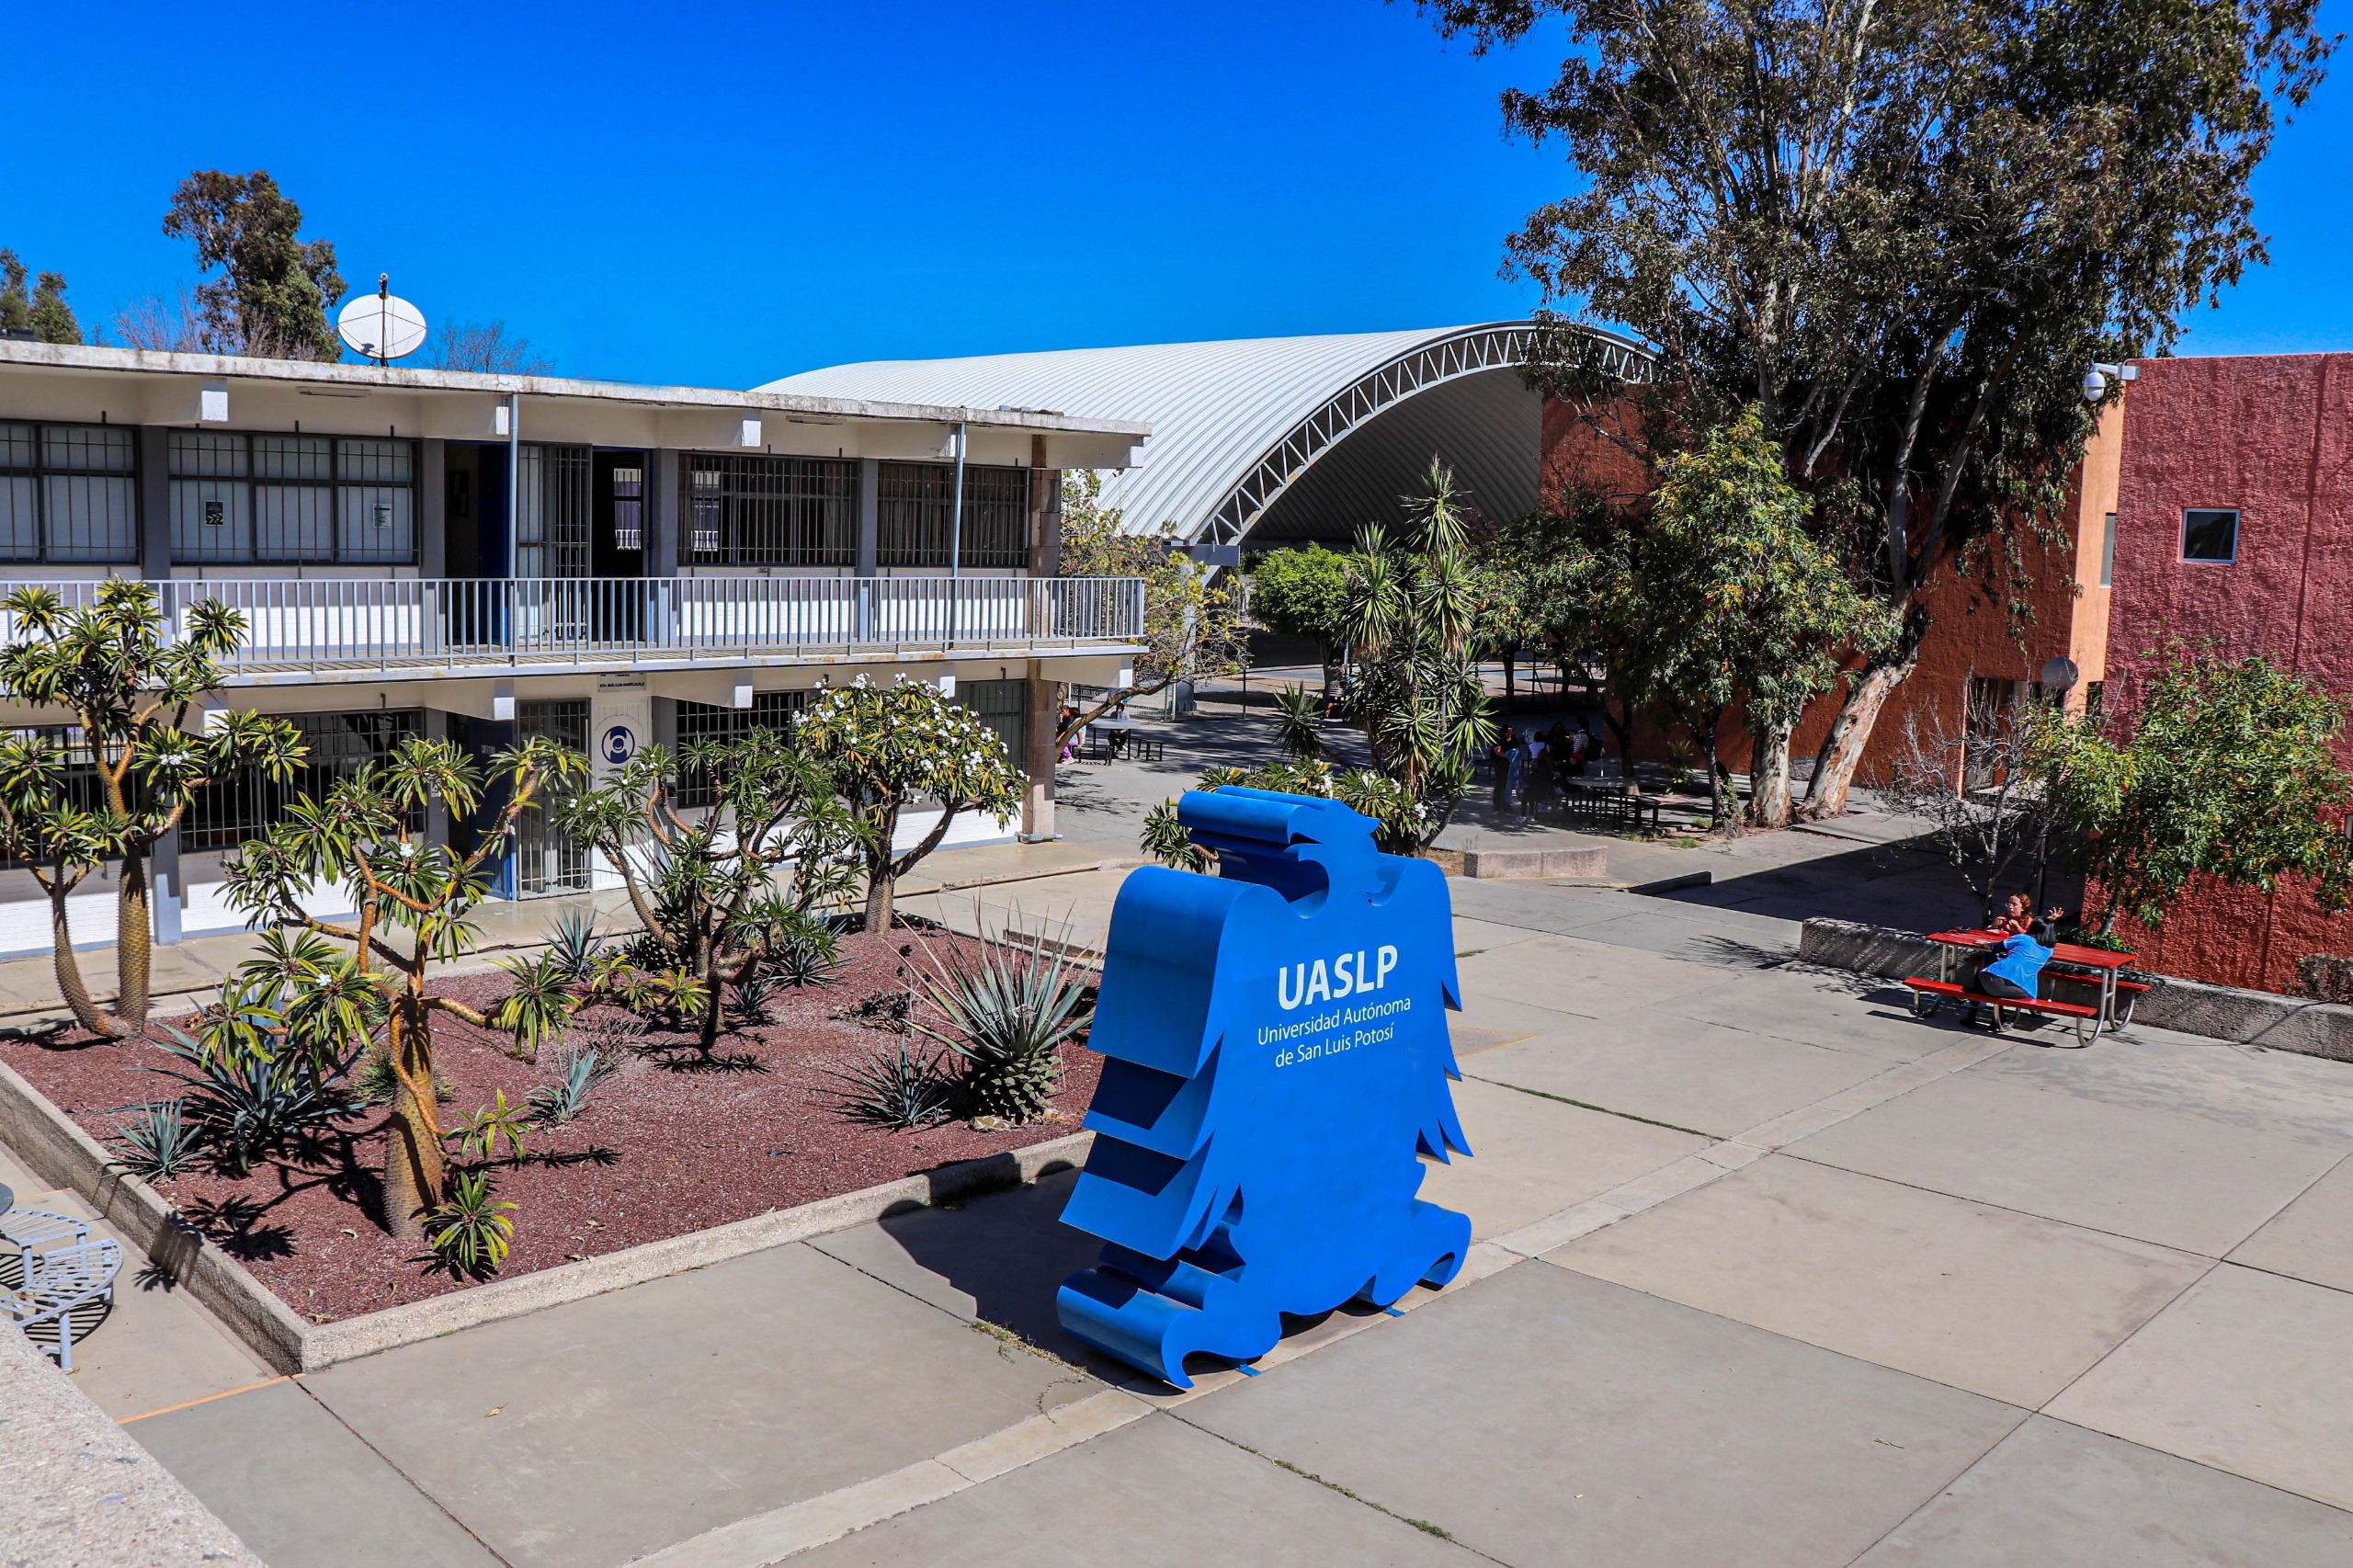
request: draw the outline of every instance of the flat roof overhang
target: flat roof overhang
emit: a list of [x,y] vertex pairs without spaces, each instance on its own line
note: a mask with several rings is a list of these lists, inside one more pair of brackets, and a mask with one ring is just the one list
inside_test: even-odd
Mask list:
[[[508,398],[519,397],[521,440],[638,449],[767,451],[785,455],[935,461],[953,456],[952,427],[966,425],[972,462],[1116,470],[1131,466],[1150,425],[1014,409],[984,409],[868,399],[207,355],[0,340],[0,419],[411,437],[503,443]],[[203,394],[209,389],[227,394],[227,419],[207,420]]]

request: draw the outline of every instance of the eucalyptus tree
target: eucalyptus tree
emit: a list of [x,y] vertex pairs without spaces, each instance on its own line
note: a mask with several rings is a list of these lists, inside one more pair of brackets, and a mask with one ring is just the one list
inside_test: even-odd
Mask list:
[[1417,849],[1441,833],[1470,780],[1475,756],[1495,734],[1473,642],[1494,585],[1483,576],[1471,547],[1466,499],[1445,465],[1434,460],[1418,494],[1407,499],[1408,524],[1397,539],[1378,523],[1361,529],[1349,570],[1345,622],[1353,654],[1353,680],[1346,710],[1368,738],[1376,767],[1412,801],[1410,846]]
[[[551,812],[560,831],[595,846],[624,883],[636,915],[672,964],[701,980],[701,1048],[709,1055],[721,1029],[723,985],[743,985],[814,916],[856,891],[855,824],[828,768],[777,731],[757,731],[735,740],[690,742],[677,752],[652,745],[597,787],[576,791]],[[708,781],[711,799],[704,808],[681,808],[681,769]]]
[[[861,675],[852,685],[828,689],[804,710],[795,728],[796,744],[828,770],[852,817],[853,838],[866,873],[865,930],[876,932],[891,929],[896,881],[941,843],[958,815],[972,811],[1001,819],[1018,810],[1022,778],[997,734],[969,711],[954,705],[934,686],[900,677],[888,687],[874,687]],[[922,836],[902,851],[895,846],[902,813],[910,805],[926,801],[937,806],[940,814]]]
[[[2073,471],[2097,412],[2080,393],[2089,366],[2167,348],[2186,312],[2265,257],[2248,188],[2283,110],[2303,104],[2336,43],[2316,30],[2317,0],[2189,6],[2154,0],[1419,0],[1442,31],[1484,50],[1551,31],[1567,45],[1557,76],[1543,88],[1503,96],[1507,128],[1566,151],[1577,190],[1536,210],[1507,244],[1507,265],[1542,288],[1551,312],[1535,377],[1607,438],[1653,460],[1699,438],[1752,402],[1813,510],[1809,525],[1856,585],[1902,622],[1901,637],[1857,661],[1807,790],[1806,814],[1838,811],[1885,699],[1917,665],[1924,591],[1963,553],[2022,575],[2020,532],[2055,540]],[[1567,327],[1580,321],[1630,327],[1656,355],[1648,381],[1631,387],[1602,374],[1597,344]]]
[[[433,1085],[433,1020],[440,1014],[511,1034],[520,1053],[560,1028],[565,1004],[560,993],[522,985],[489,1014],[426,988],[432,964],[460,958],[481,939],[472,914],[490,892],[494,864],[522,812],[550,792],[560,793],[585,776],[587,762],[577,753],[542,737],[479,764],[452,742],[411,737],[392,754],[337,780],[324,799],[295,801],[283,820],[244,846],[225,867],[227,897],[256,925],[308,932],[347,947],[359,973],[382,977],[382,1046],[394,1080],[382,1174],[385,1223],[395,1237],[416,1237],[446,1195],[448,1164]],[[504,786],[507,798],[469,851],[426,838],[418,827],[430,802],[441,802],[454,821],[472,816],[492,785]],[[302,896],[321,881],[341,886],[357,913],[347,922],[322,918],[304,908]]]
[[[145,1029],[152,963],[151,852],[185,817],[197,790],[253,767],[277,781],[289,778],[306,752],[290,723],[244,711],[221,712],[191,733],[191,714],[222,679],[216,660],[235,648],[245,629],[242,616],[212,599],[193,604],[176,633],[165,622],[154,587],[138,580],[110,578],[97,585],[89,605],[68,609],[53,588],[26,585],[0,603],[16,633],[0,659],[0,689],[16,701],[70,717],[89,760],[86,776],[74,762],[75,738],[51,726],[0,734],[0,851],[26,865],[51,905],[54,969],[60,990],[77,1024],[107,1039],[135,1039]],[[93,871],[118,861],[116,959],[119,992],[111,1010],[94,1001],[74,952],[67,900]]]

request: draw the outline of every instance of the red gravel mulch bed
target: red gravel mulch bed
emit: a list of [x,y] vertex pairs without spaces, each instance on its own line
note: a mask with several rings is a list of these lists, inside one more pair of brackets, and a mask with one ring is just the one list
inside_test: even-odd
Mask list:
[[[499,1277],[509,1278],[846,1193],[955,1163],[1047,1141],[1076,1131],[1099,1074],[1100,1060],[1074,1041],[1063,1045],[1062,1084],[1050,1119],[995,1131],[953,1120],[910,1133],[861,1124],[843,1115],[840,1074],[896,1045],[902,1037],[829,1016],[865,995],[904,986],[902,949],[912,943],[964,941],[938,931],[847,936],[832,984],[779,991],[767,1025],[722,1033],[713,1062],[701,1062],[695,1034],[642,1023],[620,1008],[599,1004],[576,1017],[572,1039],[619,1038],[628,1044],[621,1064],[599,1083],[584,1115],[562,1129],[532,1129],[524,1158],[494,1163],[497,1197],[516,1203],[514,1247]],[[302,1166],[259,1165],[244,1179],[195,1171],[161,1185],[169,1200],[299,1312],[322,1323],[461,1289],[473,1281],[438,1268],[424,1244],[390,1239],[375,1219],[383,1139],[380,1110],[356,1119],[332,1156]],[[0,1036],[0,1057],[103,1143],[115,1132],[117,1108],[173,1097],[179,1086],[138,1067],[178,1064],[153,1045],[108,1045],[77,1029],[38,1038]],[[548,1074],[501,1051],[491,1035],[441,1013],[434,1023],[436,1067],[456,1088],[439,1112],[450,1127],[501,1090],[517,1105]],[[437,981],[434,989],[485,1011],[510,989],[503,973]]]

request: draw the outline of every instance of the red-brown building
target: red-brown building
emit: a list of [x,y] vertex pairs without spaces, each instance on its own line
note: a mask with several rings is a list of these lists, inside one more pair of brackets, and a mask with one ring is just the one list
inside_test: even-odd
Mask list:
[[[2107,699],[2110,710],[2129,714],[2137,704],[2151,653],[2175,636],[2234,658],[2258,653],[2313,676],[2339,696],[2353,695],[2353,354],[2151,359],[2141,363],[2141,381],[2127,391]],[[2160,932],[2125,931],[2152,969],[2213,982],[2279,991],[2292,989],[2298,960],[2313,952],[2353,952],[2353,916],[2324,915],[2303,887],[2284,886],[2275,893],[2199,885],[2173,911]]]

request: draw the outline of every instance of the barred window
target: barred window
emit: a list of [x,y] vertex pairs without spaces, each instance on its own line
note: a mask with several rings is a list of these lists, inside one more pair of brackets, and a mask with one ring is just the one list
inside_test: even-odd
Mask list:
[[172,553],[175,563],[407,564],[415,561],[415,443],[401,440],[173,430],[168,437]]
[[850,566],[857,561],[857,464],[848,461],[775,457],[767,455],[697,453],[688,459],[689,559],[697,564]]
[[[297,731],[308,753],[290,777],[281,783],[256,767],[197,791],[182,826],[182,847],[186,850],[226,849],[266,832],[283,819],[290,802],[305,798],[324,800],[337,781],[368,764],[385,759],[406,739],[423,734],[422,710],[379,710],[285,716]],[[411,832],[422,832],[422,812],[411,812]]]
[[0,560],[60,562],[131,562],[137,559],[137,502],[133,435],[128,427],[52,426],[0,422]]
[[[745,710],[718,707],[682,699],[676,703],[676,743],[679,749],[695,741],[737,741],[757,731],[790,731],[798,713],[806,706],[810,694],[805,690],[755,693],[752,707]],[[676,794],[680,807],[707,807],[716,802],[715,784],[703,768],[681,767]]]
[[[947,566],[950,536],[957,524],[954,516],[955,470],[953,464],[880,463],[878,563],[890,566]],[[961,527],[961,564],[969,567],[1023,567],[1029,562],[1030,470],[968,465],[964,472],[963,511]]]

